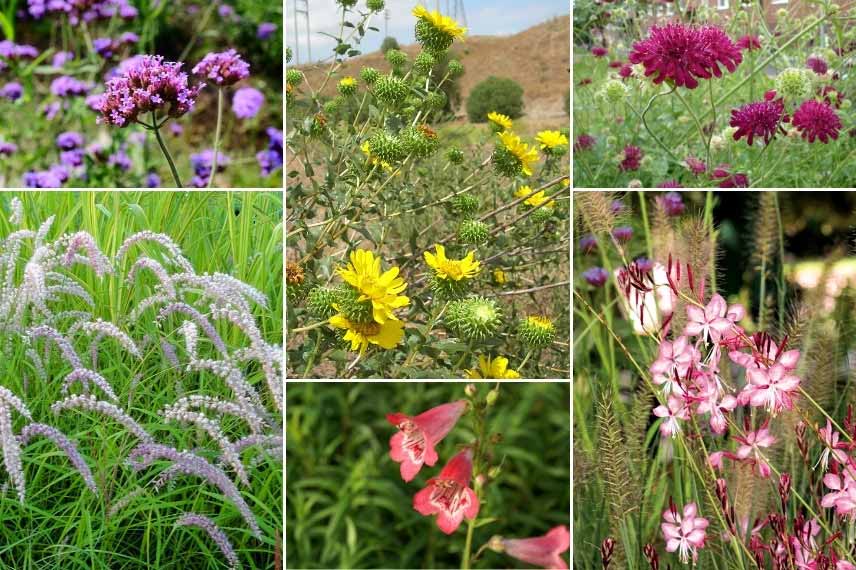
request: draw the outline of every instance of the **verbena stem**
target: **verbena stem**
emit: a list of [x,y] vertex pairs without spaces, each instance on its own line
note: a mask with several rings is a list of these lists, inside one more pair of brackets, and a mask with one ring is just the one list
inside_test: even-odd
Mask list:
[[156,116],[154,111],[152,111],[152,115],[153,129],[158,143],[168,163],[176,185],[179,189],[183,187],[177,170],[173,160],[161,136]]
[[218,91],[217,124],[216,124],[214,144],[214,154],[212,164],[212,168],[209,177],[207,188],[211,188],[217,172],[220,139],[224,97],[223,92],[223,88],[219,86]]

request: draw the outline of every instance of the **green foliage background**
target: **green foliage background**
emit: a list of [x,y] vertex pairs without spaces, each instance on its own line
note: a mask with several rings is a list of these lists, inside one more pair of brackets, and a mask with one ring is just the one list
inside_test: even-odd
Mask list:
[[496,112],[507,115],[513,120],[523,114],[523,88],[513,79],[491,76],[475,86],[467,99],[466,108],[469,121],[475,123],[482,123],[487,121],[487,113]]
[[[439,459],[434,467],[424,466],[413,482],[405,483],[399,475],[399,465],[388,458],[389,439],[396,431],[385,419],[385,414],[400,411],[412,416],[442,403],[464,398],[464,383],[289,383],[286,387],[286,472],[286,566],[290,568],[459,568],[465,540],[464,524],[451,536],[444,535],[433,520],[412,510],[412,497],[449,460],[459,446],[472,438],[470,415],[465,415],[437,448]],[[505,460],[499,477],[487,486],[478,519],[486,523],[475,529],[473,552],[497,534],[511,538],[542,535],[555,525],[567,524],[570,499],[569,430],[569,385],[565,383],[502,383],[498,401],[488,414],[488,431],[502,434],[493,465]],[[529,567],[508,557],[488,551],[472,565],[476,568]],[[481,383],[478,398],[484,398],[491,384]]]

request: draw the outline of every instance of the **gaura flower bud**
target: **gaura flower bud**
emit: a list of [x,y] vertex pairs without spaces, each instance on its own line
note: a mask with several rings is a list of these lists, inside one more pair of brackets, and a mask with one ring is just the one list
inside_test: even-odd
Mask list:
[[401,79],[390,76],[383,76],[376,81],[374,93],[376,98],[382,103],[388,106],[394,106],[403,102],[406,98],[409,92],[409,88],[407,83]]
[[555,336],[555,328],[553,324],[546,316],[534,315],[521,320],[518,327],[518,333],[522,342],[526,345],[532,348],[543,348],[549,345],[553,340]]
[[371,67],[366,67],[361,69],[360,76],[364,82],[368,85],[373,85],[377,81],[380,76],[380,72],[376,69]]
[[332,316],[336,311],[333,305],[336,301],[337,297],[337,291],[333,289],[321,286],[318,286],[309,291],[306,304],[307,308],[311,315],[319,319],[326,319]]
[[455,301],[449,304],[444,321],[447,328],[455,334],[467,340],[482,340],[495,336],[502,324],[502,312],[494,300],[478,296]]
[[483,222],[472,219],[466,219],[459,226],[457,235],[460,243],[477,245],[487,241],[490,234],[488,226]]

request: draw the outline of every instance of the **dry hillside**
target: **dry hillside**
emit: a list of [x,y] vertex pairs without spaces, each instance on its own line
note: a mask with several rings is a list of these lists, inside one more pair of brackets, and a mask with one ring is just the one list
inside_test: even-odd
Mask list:
[[[491,75],[510,78],[520,83],[524,90],[524,111],[527,117],[533,119],[547,119],[567,116],[563,109],[564,95],[569,85],[570,19],[568,15],[550,20],[511,36],[468,36],[464,42],[456,42],[452,51],[465,67],[465,75],[459,79],[464,102],[474,86]],[[379,51],[351,59],[342,66],[338,77],[349,75],[358,76],[360,67],[369,66],[385,71],[390,68]],[[319,86],[328,65],[301,66],[312,86]],[[412,57],[420,51],[418,44],[401,47]],[[335,92],[335,82],[330,82],[324,92],[332,96]],[[457,114],[464,115],[464,109],[460,108]]]

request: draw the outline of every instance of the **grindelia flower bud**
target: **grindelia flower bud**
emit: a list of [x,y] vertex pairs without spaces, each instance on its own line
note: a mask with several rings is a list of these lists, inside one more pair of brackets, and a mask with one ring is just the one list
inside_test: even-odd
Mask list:
[[462,194],[455,197],[452,201],[452,210],[466,219],[470,219],[478,212],[479,206],[479,199],[470,194]]
[[447,70],[449,74],[452,78],[460,76],[464,73],[464,68],[462,64],[457,60],[450,60],[447,66]]
[[364,82],[368,85],[373,85],[377,81],[380,76],[380,74],[377,69],[370,67],[361,68],[360,75]]
[[532,348],[542,348],[548,346],[552,341],[555,335],[555,328],[552,322],[545,316],[534,315],[520,321],[518,328],[518,333],[523,343]]
[[482,297],[473,297],[452,302],[449,304],[444,321],[446,325],[451,331],[465,339],[472,340],[482,340],[494,336],[501,325],[502,312],[497,305],[495,300]]
[[489,229],[486,223],[477,220],[467,219],[462,222],[458,230],[458,239],[463,243],[477,245],[486,242],[489,237]]
[[344,96],[349,96],[353,95],[356,91],[356,78],[348,76],[340,80],[338,84],[338,91]]
[[431,70],[435,63],[435,59],[430,53],[423,51],[418,54],[414,62],[414,68],[418,71],[425,73]]
[[286,82],[288,86],[294,87],[298,86],[303,80],[304,76],[302,72],[298,70],[294,69],[288,69],[286,75]]
[[383,76],[376,81],[374,94],[380,102],[388,106],[393,106],[402,103],[407,97],[409,90],[407,83],[399,78],[388,76]]
[[309,292],[306,303],[307,308],[314,317],[321,319],[326,319],[332,316],[336,312],[332,304],[336,302],[337,293],[336,290],[320,286],[314,288]]
[[402,66],[407,63],[408,57],[406,53],[400,50],[396,49],[389,49],[386,54],[386,59],[394,69]]

